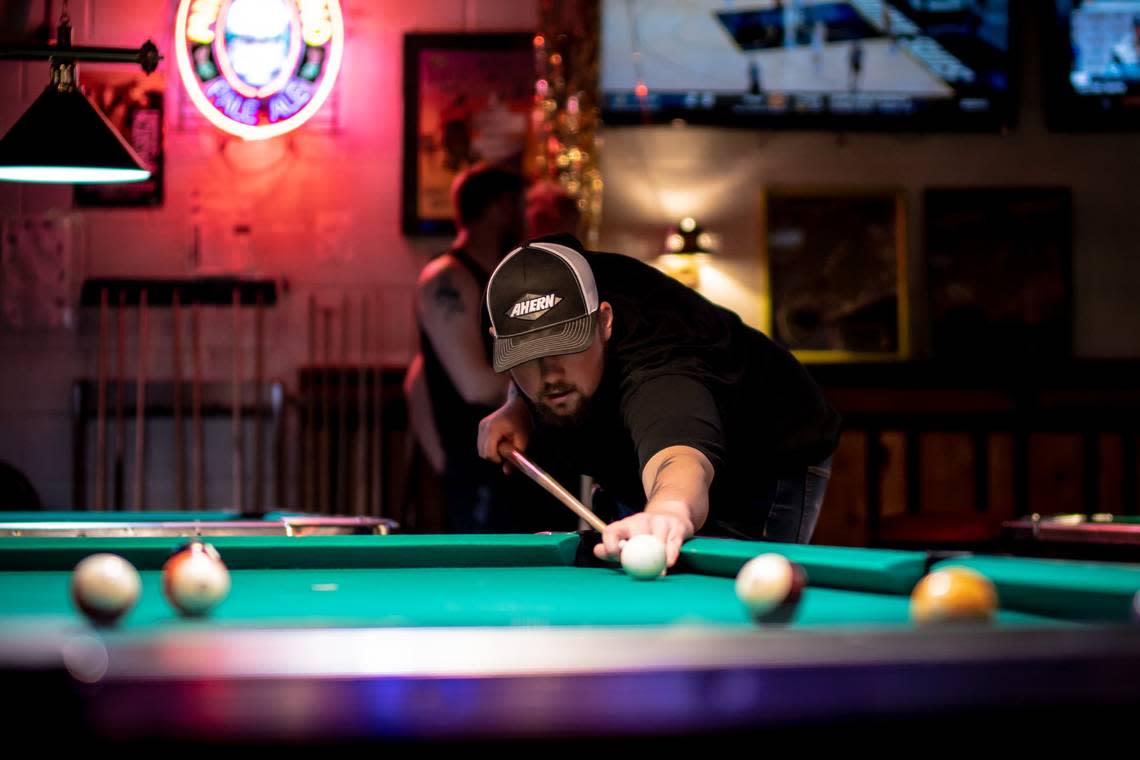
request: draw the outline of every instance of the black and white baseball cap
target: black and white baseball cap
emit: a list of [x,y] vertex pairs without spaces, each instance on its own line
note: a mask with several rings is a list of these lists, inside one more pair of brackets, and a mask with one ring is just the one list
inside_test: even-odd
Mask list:
[[591,268],[581,253],[568,245],[538,239],[516,249],[505,257],[491,275],[486,292],[487,309],[495,332],[493,367],[496,372],[503,372],[528,361],[541,357],[577,353],[590,347],[595,336],[594,322],[599,303],[598,293]]

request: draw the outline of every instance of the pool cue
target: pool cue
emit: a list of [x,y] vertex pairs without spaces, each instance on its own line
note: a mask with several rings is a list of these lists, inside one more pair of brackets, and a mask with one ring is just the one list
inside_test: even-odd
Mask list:
[[146,464],[146,393],[148,378],[149,340],[149,293],[144,287],[140,293],[139,309],[137,313],[138,323],[138,341],[136,349],[137,359],[135,442],[134,505],[136,510],[145,510]]
[[97,366],[97,403],[95,498],[94,508],[99,511],[106,510],[107,483],[106,460],[106,410],[107,358],[107,343],[109,339],[109,294],[107,288],[102,288],[100,294],[99,331]]
[[241,351],[241,297],[240,286],[232,288],[232,319],[233,341],[231,418],[232,446],[232,495],[233,506],[239,513],[244,511],[243,498],[244,489],[243,476],[242,426]]
[[263,418],[264,372],[264,295],[259,288],[256,294],[255,301],[255,341],[253,406],[254,420],[254,457],[253,508],[256,513],[262,514],[264,506],[264,422]]
[[205,501],[204,496],[205,485],[204,470],[204,435],[201,408],[201,368],[202,364],[200,334],[201,313],[200,304],[195,301],[191,307],[191,359],[192,367],[191,390],[191,405],[193,445],[192,450],[192,467],[194,474],[193,508],[200,510],[204,508]]
[[[374,336],[372,365],[371,372],[373,383],[372,391],[373,397],[373,405],[371,467],[370,467],[373,486],[370,505],[370,514],[374,517],[381,517],[383,513],[383,490],[384,484],[382,476],[383,416],[382,358],[381,360],[382,336],[378,328]],[[376,316],[379,324],[382,305],[382,300],[378,292],[376,298]]]
[[368,293],[361,295],[360,310],[360,348],[357,396],[357,427],[355,451],[356,455],[356,473],[357,491],[353,511],[358,516],[366,514],[370,490],[368,462],[367,407],[368,396],[367,391],[368,315]]
[[116,319],[117,323],[116,360],[116,399],[115,406],[116,422],[113,473],[113,495],[114,509],[123,510],[123,489],[125,442],[126,434],[124,412],[125,376],[125,352],[126,330],[125,322],[126,292],[120,289]]
[[310,294],[308,305],[308,382],[302,401],[303,407],[304,432],[301,443],[302,457],[301,465],[298,469],[301,479],[301,512],[314,512],[316,499],[314,461],[316,445],[316,422],[315,381],[317,354],[316,346],[317,332],[317,308],[315,295]]
[[187,510],[187,501],[185,462],[185,444],[183,422],[182,382],[183,378],[181,329],[182,325],[181,298],[179,289],[175,286],[172,296],[172,368],[173,374],[172,407],[175,447],[176,501],[178,510]]
[[331,349],[333,308],[325,306],[322,310],[323,367],[321,371],[320,396],[322,423],[320,434],[320,444],[321,452],[319,460],[320,468],[319,510],[321,514],[329,514],[330,510],[331,429],[330,418],[331,396],[329,389],[331,370]]
[[[290,496],[286,482],[287,473],[301,470],[299,466],[292,466],[288,459],[289,454],[290,424],[287,395],[282,383],[275,381],[269,384],[270,398],[270,414],[273,421],[273,469],[274,487],[271,505],[277,511],[289,509]],[[298,499],[301,492],[297,491]]]
[[560,484],[516,449],[505,442],[499,445],[499,453],[503,458],[508,460],[516,467],[589,524],[592,528],[600,533],[605,529],[606,523],[572,495]]
[[136,347],[137,363],[135,426],[135,461],[134,484],[134,510],[143,510],[145,498],[145,448],[147,361],[149,320],[148,297],[147,289],[143,288],[140,293],[138,315],[138,343]]
[[352,496],[349,486],[349,467],[347,423],[348,419],[347,407],[348,403],[347,381],[349,376],[348,366],[349,322],[349,304],[348,293],[343,293],[342,297],[340,318],[341,322],[340,366],[336,370],[338,390],[338,428],[336,508],[338,514],[348,514],[350,501]]
[[[594,483],[592,478],[587,475],[579,475],[579,498],[583,504],[592,503],[593,499]],[[578,527],[584,528],[585,524],[581,520]]]

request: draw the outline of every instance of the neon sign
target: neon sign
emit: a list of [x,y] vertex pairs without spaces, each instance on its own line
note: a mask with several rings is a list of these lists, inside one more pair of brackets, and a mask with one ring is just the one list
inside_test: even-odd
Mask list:
[[247,140],[265,139],[291,131],[307,121],[322,106],[332,89],[342,61],[344,32],[339,0],[180,0],[176,21],[176,56],[183,83],[197,109],[218,128]]

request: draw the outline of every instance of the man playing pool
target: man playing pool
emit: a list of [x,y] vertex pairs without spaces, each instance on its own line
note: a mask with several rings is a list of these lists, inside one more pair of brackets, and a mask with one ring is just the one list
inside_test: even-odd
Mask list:
[[594,501],[594,510],[611,520],[594,552],[601,560],[619,557],[619,542],[636,534],[653,533],[666,545],[668,566],[675,564],[682,542],[696,533],[802,543],[810,540],[824,496],[840,420],[800,363],[761,333],[743,324],[739,317],[638,260],[618,254],[585,252],[573,236],[557,235],[535,240],[509,253],[493,272],[485,299],[494,336],[493,369],[514,379],[506,403],[479,423],[478,450],[483,458],[502,463],[498,445],[505,442],[525,451],[532,435],[564,463],[592,476],[608,498]]

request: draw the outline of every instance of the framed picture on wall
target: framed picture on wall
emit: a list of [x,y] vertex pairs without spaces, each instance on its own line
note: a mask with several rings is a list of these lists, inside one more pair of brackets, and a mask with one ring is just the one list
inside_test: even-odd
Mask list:
[[467,34],[409,34],[404,37],[404,126],[402,224],[405,235],[454,233],[450,188],[456,175],[472,164],[482,161],[506,164],[524,171],[530,130],[534,88],[533,34],[521,33]]
[[774,340],[806,360],[831,361],[902,358],[908,351],[905,287],[905,219],[903,194],[896,189],[876,189],[771,187],[763,194],[761,236],[768,278],[767,332]]
[[1070,354],[1072,339],[1071,255],[1072,233],[1071,193],[1067,187],[961,187],[926,189],[924,203],[925,259],[933,354],[940,357],[987,356],[1007,360],[1064,358]]
[[164,197],[164,80],[161,75],[107,70],[92,67],[84,69],[81,81],[84,91],[136,152],[153,175],[143,182],[104,184],[76,184],[74,190],[74,206],[79,207],[153,207],[162,205]]

